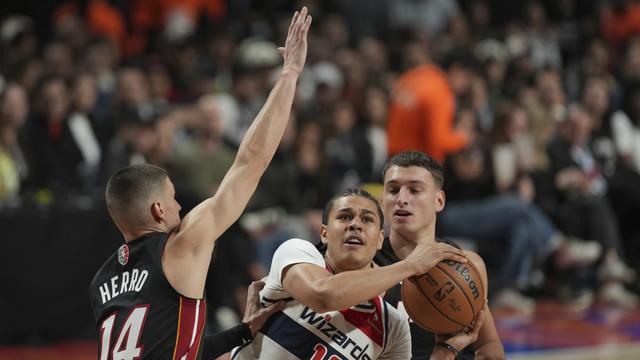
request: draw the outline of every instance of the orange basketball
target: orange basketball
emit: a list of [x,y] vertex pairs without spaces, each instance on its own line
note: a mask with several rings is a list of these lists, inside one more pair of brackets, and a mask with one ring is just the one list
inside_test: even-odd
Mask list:
[[486,295],[486,287],[477,268],[469,261],[465,263],[449,260],[443,260],[428,272],[419,276],[409,278],[402,282],[401,294],[404,306],[411,319],[420,326],[431,332],[438,334],[446,334],[455,333],[471,327],[485,303]]

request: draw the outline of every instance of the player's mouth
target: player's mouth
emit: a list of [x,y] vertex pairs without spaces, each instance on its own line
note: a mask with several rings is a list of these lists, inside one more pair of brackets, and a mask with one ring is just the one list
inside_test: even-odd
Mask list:
[[402,221],[406,220],[411,216],[413,215],[410,211],[402,209],[398,209],[394,211],[393,215],[394,219]]
[[358,247],[363,246],[366,244],[365,243],[359,236],[355,235],[351,235],[347,237],[344,243],[346,246],[351,247]]

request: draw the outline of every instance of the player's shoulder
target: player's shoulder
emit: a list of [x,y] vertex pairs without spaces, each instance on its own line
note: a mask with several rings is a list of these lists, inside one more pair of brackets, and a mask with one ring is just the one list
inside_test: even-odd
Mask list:
[[313,253],[319,253],[319,251],[314,244],[307,240],[302,239],[298,238],[292,238],[285,241],[277,248],[276,253],[280,253],[297,252],[301,251]]

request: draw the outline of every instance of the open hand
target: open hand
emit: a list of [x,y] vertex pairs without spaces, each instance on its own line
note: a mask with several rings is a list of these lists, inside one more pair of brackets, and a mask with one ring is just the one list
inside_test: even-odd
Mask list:
[[297,75],[301,73],[305,63],[307,52],[307,36],[310,25],[312,21],[312,17],[308,13],[308,9],[304,6],[300,12],[295,12],[291,21],[284,47],[279,47],[278,50],[284,59],[283,72],[291,72]]

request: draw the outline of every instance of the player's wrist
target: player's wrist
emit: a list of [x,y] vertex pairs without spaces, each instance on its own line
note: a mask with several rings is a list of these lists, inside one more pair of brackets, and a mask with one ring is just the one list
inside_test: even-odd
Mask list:
[[255,335],[255,332],[250,322],[246,322],[244,321],[239,325],[240,327],[240,333],[243,343],[246,343],[251,341]]
[[457,348],[445,341],[439,341],[435,343],[435,348],[441,350],[442,354],[447,353],[451,355],[447,358],[449,358],[453,359],[458,355],[459,351]]
[[288,77],[297,80],[301,73],[302,69],[295,69],[291,67],[286,67],[282,69],[281,77],[286,78]]

